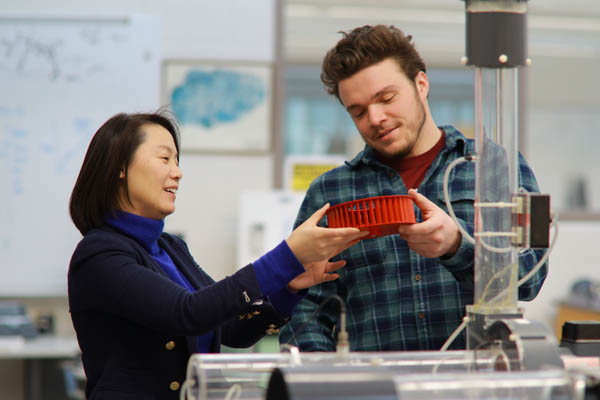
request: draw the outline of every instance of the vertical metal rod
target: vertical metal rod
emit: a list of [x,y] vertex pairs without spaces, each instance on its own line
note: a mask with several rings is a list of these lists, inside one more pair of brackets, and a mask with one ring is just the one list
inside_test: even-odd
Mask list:
[[513,157],[509,164],[515,167],[510,170],[511,175],[510,178],[510,182],[512,193],[516,193],[519,189],[518,174],[519,165],[518,160],[519,150],[518,152],[520,119],[519,108],[519,100],[520,96],[519,91],[519,68],[512,68],[513,92],[512,90],[513,100],[512,114],[514,117],[512,121],[513,125],[513,143],[511,143],[512,149],[511,153]]
[[503,145],[502,140],[504,131],[503,128],[503,87],[504,83],[503,76],[503,69],[496,69],[496,129],[493,136],[493,142]]

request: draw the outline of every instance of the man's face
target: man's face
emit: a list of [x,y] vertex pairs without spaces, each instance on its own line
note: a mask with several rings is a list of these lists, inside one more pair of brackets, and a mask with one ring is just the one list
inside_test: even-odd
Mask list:
[[338,86],[340,98],[352,118],[364,141],[380,155],[385,158],[409,157],[421,154],[422,150],[419,145],[422,130],[426,119],[425,103],[429,87],[427,77],[423,72],[419,73],[413,82],[408,79],[395,60],[388,58],[358,72],[350,77],[339,82]]

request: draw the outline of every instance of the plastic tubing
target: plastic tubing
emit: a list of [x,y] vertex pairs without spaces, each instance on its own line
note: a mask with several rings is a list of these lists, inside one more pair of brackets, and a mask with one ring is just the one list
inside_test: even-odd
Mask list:
[[[448,210],[451,217],[455,222],[460,232],[470,243],[475,244],[474,238],[465,230],[459,222],[454,212],[449,198],[448,183],[449,174],[454,167],[462,162],[469,161],[466,157],[459,157],[448,165],[445,172],[443,182],[443,187],[444,199]],[[512,247],[498,248],[487,244],[485,241],[481,240],[481,245],[489,251],[497,253],[504,253],[512,251]],[[495,203],[497,207],[506,207],[507,204],[510,205],[513,203]],[[474,155],[472,159],[477,159]],[[500,236],[507,236],[503,234]]]

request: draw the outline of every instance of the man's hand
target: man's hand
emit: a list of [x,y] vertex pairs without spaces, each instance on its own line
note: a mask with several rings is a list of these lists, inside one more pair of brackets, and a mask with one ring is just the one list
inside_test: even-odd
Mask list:
[[334,262],[324,261],[309,263],[311,264],[304,265],[305,271],[292,280],[288,285],[291,290],[296,291],[310,287],[327,281],[331,281],[337,279],[339,275],[331,272],[335,271],[341,268],[346,264],[345,260]]
[[421,255],[428,258],[435,258],[443,256],[449,257],[454,255],[460,246],[462,236],[454,220],[435,204],[419,193],[414,189],[409,189],[408,194],[414,201],[421,211],[423,218],[423,222],[411,225],[401,225],[398,232],[402,238],[406,240],[409,247],[416,252]]

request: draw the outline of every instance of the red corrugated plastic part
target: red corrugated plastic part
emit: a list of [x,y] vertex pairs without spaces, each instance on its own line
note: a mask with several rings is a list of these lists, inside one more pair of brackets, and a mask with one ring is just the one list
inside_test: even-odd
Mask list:
[[368,231],[371,233],[362,239],[378,237],[397,233],[398,227],[402,224],[412,224],[416,222],[415,217],[412,198],[405,195],[396,195],[392,196],[384,196],[374,197],[350,201],[333,206],[326,212],[329,228],[350,227],[356,227],[363,231]]

